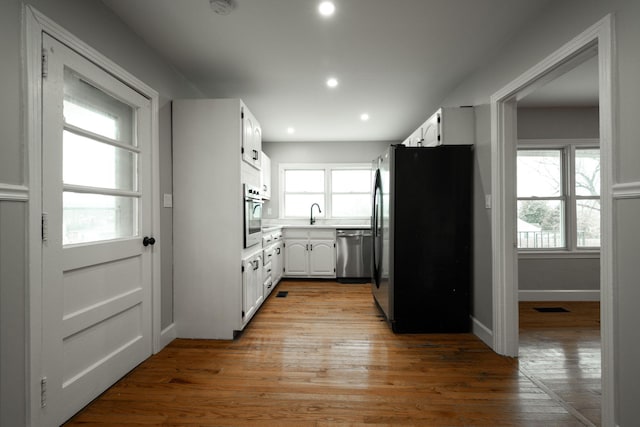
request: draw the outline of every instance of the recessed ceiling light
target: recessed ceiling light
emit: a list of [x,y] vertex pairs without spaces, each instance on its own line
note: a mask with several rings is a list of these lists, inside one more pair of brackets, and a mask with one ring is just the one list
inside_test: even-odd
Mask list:
[[326,82],[327,86],[331,88],[334,88],[338,86],[338,81],[336,78],[330,77]]
[[363,121],[368,121],[370,117],[369,114],[365,113],[364,113],[360,115],[360,119]]
[[288,127],[287,129],[287,133],[290,134],[294,134],[295,132],[295,128],[291,127]]
[[235,9],[237,5],[235,0],[210,0],[210,6],[214,12],[220,15],[227,15],[231,13],[233,9]]
[[335,11],[335,6],[333,2],[329,1],[324,1],[319,4],[318,9],[319,13],[323,16],[327,17],[333,15]]

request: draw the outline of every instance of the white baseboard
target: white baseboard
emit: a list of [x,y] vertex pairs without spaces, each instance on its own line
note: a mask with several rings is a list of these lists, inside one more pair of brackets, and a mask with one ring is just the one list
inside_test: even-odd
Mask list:
[[519,301],[600,301],[600,290],[519,290]]
[[493,349],[493,332],[483,324],[471,315],[472,323],[472,333],[475,335],[488,346]]
[[161,331],[160,340],[160,350],[167,346],[169,343],[175,339],[177,335],[175,326],[174,322],[167,327],[163,330]]

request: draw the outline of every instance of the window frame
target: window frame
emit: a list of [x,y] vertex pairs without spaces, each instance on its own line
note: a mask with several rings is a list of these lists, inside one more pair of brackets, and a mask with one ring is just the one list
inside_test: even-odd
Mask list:
[[[285,190],[285,171],[290,170],[324,170],[324,191],[323,195],[324,201],[324,209],[322,213],[313,215],[317,218],[328,220],[334,220],[338,219],[345,220],[361,220],[370,219],[370,215],[359,217],[340,217],[332,215],[333,208],[332,201],[333,192],[332,183],[332,170],[372,170],[372,164],[368,163],[281,163],[279,166],[279,185],[278,189],[279,197],[279,207],[280,217],[284,219],[308,219],[310,216],[287,216],[285,209],[285,195],[287,194]],[[371,186],[369,190],[369,195],[371,195]],[[348,194],[340,192],[335,194]],[[365,193],[355,193],[359,195]],[[298,195],[303,193],[294,193]]]
[[561,150],[561,167],[562,193],[560,197],[554,197],[550,198],[520,197],[516,194],[516,203],[521,200],[564,200],[564,232],[565,244],[562,248],[517,248],[518,254],[533,257],[537,255],[543,256],[552,255],[573,255],[578,256],[585,255],[589,257],[600,254],[600,247],[579,247],[577,239],[577,200],[601,200],[601,193],[597,196],[577,196],[575,189],[575,173],[576,149],[600,149],[599,139],[519,139],[516,151],[516,163],[517,161],[517,152],[521,150]]

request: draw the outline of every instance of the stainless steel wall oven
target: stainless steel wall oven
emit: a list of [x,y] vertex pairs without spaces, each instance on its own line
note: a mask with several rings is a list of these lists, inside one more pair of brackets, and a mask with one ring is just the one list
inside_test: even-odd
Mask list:
[[262,205],[263,203],[260,194],[260,188],[244,184],[243,187],[244,209],[244,247],[247,248],[257,244],[261,243],[262,233]]

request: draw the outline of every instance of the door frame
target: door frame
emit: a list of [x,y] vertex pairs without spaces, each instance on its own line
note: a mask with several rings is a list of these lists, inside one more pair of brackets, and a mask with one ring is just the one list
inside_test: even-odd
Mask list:
[[[151,101],[151,166],[152,170],[151,197],[151,230],[155,238],[161,242],[160,229],[159,146],[158,125],[159,93],[60,26],[30,5],[23,5],[23,68],[25,72],[22,89],[25,96],[23,112],[25,118],[23,131],[26,139],[28,188],[28,280],[26,316],[28,335],[26,342],[27,366],[26,381],[27,425],[41,425],[41,402],[42,310],[42,292],[43,280],[41,236],[42,188],[42,112],[42,32],[47,33],[119,79]],[[160,351],[164,344],[161,340],[161,244],[153,248],[151,256],[152,263],[151,284],[152,348],[154,353]]]
[[613,157],[617,134],[615,122],[617,101],[615,89],[617,84],[614,21],[613,15],[609,14],[490,97],[491,112],[492,212],[493,336],[493,348],[497,353],[514,357],[518,355],[518,304],[516,230],[515,156],[516,142],[516,102],[576,58],[597,45],[599,76],[599,114],[601,162],[601,265],[600,282],[602,365],[602,422],[604,426],[613,426],[615,421],[615,390],[614,319],[615,285],[613,230]]

